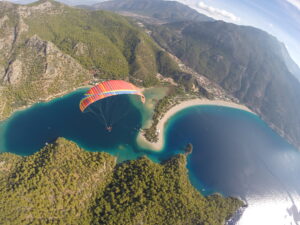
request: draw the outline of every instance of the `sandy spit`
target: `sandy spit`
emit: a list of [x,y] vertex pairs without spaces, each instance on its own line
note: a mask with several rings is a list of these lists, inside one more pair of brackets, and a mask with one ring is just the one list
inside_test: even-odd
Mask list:
[[150,142],[144,137],[143,132],[138,133],[137,142],[140,146],[141,147],[151,150],[156,151],[160,151],[163,149],[164,145],[164,128],[167,121],[174,115],[178,112],[189,107],[200,105],[211,105],[222,106],[240,109],[255,114],[255,113],[245,106],[240,104],[219,100],[197,99],[194,99],[190,100],[184,101],[176,105],[167,111],[163,116],[158,123],[157,127],[158,135],[158,141],[154,143]]

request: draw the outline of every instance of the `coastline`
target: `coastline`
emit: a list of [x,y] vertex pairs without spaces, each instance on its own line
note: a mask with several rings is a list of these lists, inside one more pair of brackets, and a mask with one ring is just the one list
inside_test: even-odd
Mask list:
[[3,112],[0,113],[0,122],[2,122],[8,119],[16,112],[24,110],[36,104],[40,103],[44,103],[49,102],[57,98],[64,96],[73,92],[80,89],[85,88],[89,88],[93,86],[89,85],[85,85],[87,84],[78,87],[75,87],[70,90],[65,90],[65,91],[54,94],[52,94],[45,98],[38,99],[29,103],[26,105],[16,108],[11,112],[9,116],[4,117],[2,116]]
[[168,120],[173,116],[180,111],[193,106],[204,105],[210,105],[221,106],[239,109],[242,110],[252,113],[256,115],[256,114],[247,107],[243,105],[231,102],[220,100],[197,99],[192,99],[190,100],[184,101],[174,106],[167,111],[162,117],[159,121],[157,125],[157,130],[159,131],[158,136],[158,141],[156,142],[151,142],[146,139],[143,133],[144,132],[140,132],[137,137],[137,143],[140,147],[148,149],[153,151],[157,151],[157,152],[162,150],[164,146],[164,135],[165,125]]

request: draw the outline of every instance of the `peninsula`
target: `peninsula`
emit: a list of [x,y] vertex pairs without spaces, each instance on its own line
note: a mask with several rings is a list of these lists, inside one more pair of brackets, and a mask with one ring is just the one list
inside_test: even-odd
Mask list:
[[185,155],[181,154],[174,156],[161,164],[155,163],[145,157],[116,164],[116,158],[109,154],[101,152],[87,152],[80,148],[74,143],[60,137],[54,142],[46,146],[34,155],[23,157],[8,153],[0,153],[0,224],[121,224],[147,224],[223,224],[239,209],[244,206],[243,202],[235,198],[222,196],[218,194],[204,196],[193,187],[189,180],[186,166],[187,160]]
[[228,107],[235,108],[249,112],[255,114],[255,113],[245,106],[237,103],[221,100],[216,100],[202,99],[198,98],[196,99],[192,99],[181,102],[177,104],[170,108],[167,112],[160,116],[160,118],[158,121],[157,125],[155,126],[156,134],[156,139],[152,141],[147,139],[145,136],[145,131],[141,131],[138,136],[137,138],[137,142],[141,147],[149,149],[155,151],[160,151],[163,149],[164,145],[164,132],[165,126],[169,119],[173,116],[180,111],[190,107],[202,105],[212,105]]
[[[113,79],[119,79],[129,81],[140,87],[156,87],[163,83],[157,75],[161,74],[164,79],[172,79],[186,92],[198,92],[200,97],[229,101],[234,98],[249,107],[275,131],[295,146],[300,148],[299,107],[299,83],[284,65],[286,57],[276,54],[282,52],[282,47],[280,43],[266,33],[250,27],[242,27],[221,22],[203,22],[179,23],[175,26],[169,23],[147,24],[111,12],[87,10],[72,7],[50,0],[41,0],[32,4],[20,5],[0,0],[0,25],[2,45],[0,45],[0,74],[2,78],[0,85],[0,121],[4,120],[10,117],[16,110],[26,108],[38,102],[45,101],[69,92],[90,83]],[[230,42],[224,42],[221,46],[214,44],[231,34]],[[208,46],[209,50],[205,56],[200,53],[202,46]],[[274,50],[270,51],[268,43],[273,43]],[[164,7],[167,16],[170,10]],[[164,4],[163,2],[155,1],[155,4]],[[249,55],[255,55],[254,62]]]

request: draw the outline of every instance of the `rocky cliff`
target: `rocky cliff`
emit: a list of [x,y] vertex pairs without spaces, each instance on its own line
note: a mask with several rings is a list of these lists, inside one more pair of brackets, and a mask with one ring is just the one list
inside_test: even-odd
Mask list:
[[[173,60],[142,30],[123,17],[107,12],[95,12],[69,7],[51,0],[41,0],[29,5],[17,5],[6,2],[0,2],[0,107],[0,119],[6,118],[15,110],[36,102],[52,98],[61,94],[69,92],[75,88],[85,85],[93,79],[97,81],[104,79],[123,79],[132,81],[139,85],[147,86],[156,84],[158,80],[156,74],[161,72],[163,66]],[[173,71],[180,73],[180,68],[173,68]]]
[[26,6],[20,6],[5,2],[1,2],[0,13],[0,85],[1,90],[0,95],[0,119],[7,117],[13,111],[18,108],[43,100],[50,98],[53,96],[70,91],[74,88],[84,84],[92,78],[91,74],[78,62],[73,58],[63,52],[50,41],[42,40],[37,34],[29,35],[29,26],[26,20],[37,13],[56,14],[63,12],[63,6],[59,6],[55,3],[45,1],[38,5]]
[[[116,1],[106,4],[117,10],[125,9],[149,17],[159,19],[162,23],[151,25],[136,23],[113,13],[102,11],[90,11],[68,7],[51,0],[41,0],[26,7],[5,2],[0,2],[0,120],[8,117],[14,110],[70,91],[74,88],[84,85],[93,79],[125,79],[142,86],[149,86],[158,84],[157,73],[167,76],[184,85],[187,89],[199,85],[198,89],[205,93],[212,89],[216,93],[223,88],[224,95],[233,95],[257,113],[276,131],[296,146],[300,147],[299,106],[299,82],[290,72],[299,70],[290,60],[285,48],[273,37],[262,31],[249,27],[244,27],[217,21],[204,22],[192,11],[175,2],[129,0],[121,3]],[[185,64],[202,76],[197,77],[184,68]],[[164,14],[169,7],[174,7],[174,14]],[[163,18],[153,14],[153,9],[158,9]],[[171,53],[182,61],[178,63],[167,52]],[[209,81],[209,85],[201,85],[200,79]],[[168,19],[179,22],[165,23]],[[150,35],[155,39],[155,43]]]

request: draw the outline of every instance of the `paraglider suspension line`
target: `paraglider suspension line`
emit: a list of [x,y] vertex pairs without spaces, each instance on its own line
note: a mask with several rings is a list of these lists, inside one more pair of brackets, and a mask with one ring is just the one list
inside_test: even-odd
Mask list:
[[100,108],[99,112],[100,110],[100,115],[101,115],[105,124],[106,128],[109,127],[107,122],[105,118],[105,116],[102,110],[102,108],[100,105],[99,110]]

